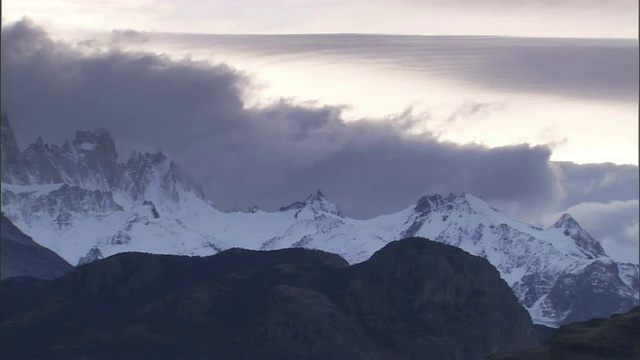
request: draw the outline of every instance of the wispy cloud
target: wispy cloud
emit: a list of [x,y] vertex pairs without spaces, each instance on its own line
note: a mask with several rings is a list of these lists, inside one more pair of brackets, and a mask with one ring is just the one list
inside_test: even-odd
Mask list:
[[173,48],[185,47],[195,52],[199,49],[217,49],[239,51],[263,57],[317,58],[342,60],[349,59],[381,64],[385,67],[410,72],[415,76],[427,77],[436,75],[454,79],[483,88],[491,88],[502,91],[551,95],[602,101],[636,102],[639,94],[639,49],[637,40],[603,39],[543,39],[521,38],[435,36],[344,35],[191,35],[140,33],[136,36],[126,36],[121,32],[115,32],[109,41],[130,45],[142,39]]

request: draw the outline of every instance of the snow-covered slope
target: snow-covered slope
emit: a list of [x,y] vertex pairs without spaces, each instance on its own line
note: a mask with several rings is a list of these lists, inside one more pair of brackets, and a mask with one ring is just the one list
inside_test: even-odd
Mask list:
[[[230,247],[268,250],[292,247],[316,248],[339,254],[352,264],[364,261],[388,242],[411,236],[421,236],[459,247],[472,254],[485,257],[497,268],[536,322],[554,326],[586,317],[603,316],[632,307],[638,300],[638,264],[618,264],[608,257],[602,248],[569,214],[564,214],[550,229],[541,229],[510,218],[473,195],[424,196],[416,204],[396,213],[367,220],[356,220],[347,217],[319,191],[276,212],[222,212],[210,204],[203,196],[200,186],[163,153],[135,154],[125,162],[118,160],[112,138],[104,129],[93,132],[78,132],[75,139],[60,147],[43,143],[40,139],[17,157],[15,149],[3,153],[3,166],[9,163],[10,174],[2,177],[2,211],[19,227],[36,241],[54,251],[73,264],[80,264],[121,252],[134,251],[168,254],[209,255]],[[3,141],[13,145],[9,124],[3,119]]]

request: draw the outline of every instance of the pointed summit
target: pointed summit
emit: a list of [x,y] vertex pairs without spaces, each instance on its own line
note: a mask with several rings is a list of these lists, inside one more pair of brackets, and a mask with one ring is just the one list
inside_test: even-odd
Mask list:
[[156,206],[161,206],[164,200],[170,200],[176,203],[186,199],[190,192],[199,198],[204,199],[204,193],[199,182],[193,178],[181,168],[163,152],[159,151],[153,153],[133,153],[125,165],[125,170],[128,176],[132,181],[130,190],[133,200],[144,199],[153,200]]
[[328,200],[325,195],[324,195],[320,189],[318,189],[315,193],[309,194],[311,195],[307,198],[306,202],[323,201],[328,201]]
[[62,174],[52,159],[52,156],[49,147],[44,143],[43,138],[39,136],[35,143],[30,144],[26,150],[22,154],[28,174],[30,183],[35,184],[53,184],[63,182]]
[[608,256],[598,241],[591,237],[589,233],[581,227],[577,221],[568,213],[564,213],[549,229],[559,229],[563,231],[564,236],[570,237],[575,243],[582,253],[591,259]]
[[333,215],[341,218],[345,217],[336,205],[332,202],[323,194],[321,190],[317,190],[316,192],[309,195],[303,203],[295,203],[283,209],[288,210],[299,206],[299,209],[294,216],[298,219],[314,219],[324,215]]
[[1,159],[0,168],[2,172],[1,177],[3,183],[20,185],[24,185],[28,184],[28,177],[23,158],[8,119],[7,115],[3,112],[0,116],[0,153]]
[[574,229],[582,229],[578,223],[570,214],[566,213],[565,213],[555,222],[556,223],[550,227],[553,228]]
[[87,254],[79,259],[77,266],[81,266],[90,263],[104,258],[101,252],[98,247],[94,247],[89,250]]

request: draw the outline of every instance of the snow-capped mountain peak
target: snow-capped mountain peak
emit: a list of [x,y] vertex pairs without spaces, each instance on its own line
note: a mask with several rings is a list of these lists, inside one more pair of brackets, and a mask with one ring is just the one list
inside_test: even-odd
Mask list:
[[315,193],[310,194],[305,200],[304,202],[308,205],[313,204],[317,204],[320,206],[328,206],[336,209],[332,209],[332,210],[336,210],[337,208],[323,193],[322,191],[318,189]]
[[315,219],[323,215],[328,216],[333,216],[341,218],[345,217],[336,205],[332,202],[318,189],[316,192],[309,195],[303,204],[295,214],[295,218],[299,220],[306,219]]
[[570,214],[566,213],[564,213],[550,228],[574,229],[582,229],[578,223]]
[[160,151],[153,153],[133,153],[124,166],[127,177],[130,182],[128,185],[130,195],[134,201],[143,200],[149,200],[154,202],[159,206],[175,204],[185,201],[192,195],[200,199],[204,199],[204,194],[199,183],[188,174],[179,168],[179,166],[164,153]]
[[571,238],[580,251],[589,259],[594,259],[604,257],[608,257],[600,243],[592,237],[579,224],[569,213],[564,213],[551,227],[547,228],[549,232],[562,232],[563,235]]

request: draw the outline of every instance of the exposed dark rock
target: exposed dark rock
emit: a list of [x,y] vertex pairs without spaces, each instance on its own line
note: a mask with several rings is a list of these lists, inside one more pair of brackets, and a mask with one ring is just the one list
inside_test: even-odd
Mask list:
[[306,205],[305,202],[299,201],[297,201],[287,206],[281,207],[279,209],[280,212],[283,212],[291,210],[298,210],[302,208]]
[[189,190],[201,198],[205,197],[203,191],[199,183],[183,170],[172,160],[168,158],[166,154],[159,151],[155,153],[136,153],[132,155],[124,166],[127,176],[132,180],[131,189],[131,193],[134,200],[138,200],[142,196],[148,191],[153,181],[160,181],[160,185],[162,192],[175,202],[180,201],[182,190]]
[[304,201],[303,206],[299,207],[294,216],[298,219],[302,214],[306,217],[310,216],[315,219],[322,216],[326,216],[326,214],[332,214],[341,218],[345,217],[339,208],[333,203],[318,189],[315,193],[310,194],[308,198]]
[[159,218],[159,214],[153,202],[149,201],[145,201],[144,200],[143,205],[149,206],[152,214],[155,219]]
[[[84,213],[88,212],[102,214],[118,211],[123,211],[123,208],[114,201],[112,193],[98,190],[87,190],[77,186],[71,186],[67,184],[63,184],[58,188],[42,195],[26,192],[14,193],[10,191],[6,191],[2,193],[2,206],[8,206],[8,211],[7,216],[12,218],[15,216],[23,219],[28,223],[35,217],[43,215],[47,215],[56,220],[58,227],[64,228],[71,220],[72,213]],[[11,207],[10,204],[20,204],[20,207]]]
[[408,228],[401,233],[401,237],[404,238],[412,237],[416,235],[417,233],[421,228],[424,223],[425,219],[421,218],[419,218],[413,222]]
[[450,246],[415,238],[392,243],[376,253],[370,261],[350,267],[340,256],[315,250],[291,249],[267,252],[232,249],[204,258],[123,253],[78,268],[62,278],[46,283],[5,281],[0,296],[0,308],[2,312],[3,344],[0,357],[8,359],[26,358],[49,359],[81,358],[88,359],[172,359],[179,358],[226,359],[481,359],[486,353],[534,346],[538,343],[529,316],[496,271],[487,261]]
[[[414,208],[415,211],[419,213],[428,213],[434,211],[440,211],[445,209],[450,211],[457,207],[469,211],[470,207],[469,203],[464,199],[464,194],[460,196],[451,193],[445,197],[439,194],[434,194],[427,196],[426,195],[421,197]],[[457,202],[456,206],[453,202]]]
[[537,348],[505,354],[494,354],[487,358],[491,360],[528,360],[549,359],[553,360],[576,359],[586,360],[615,359],[620,360],[640,358],[640,306],[637,306],[627,313],[614,315],[607,319],[593,319],[561,326],[550,339],[547,345]]
[[98,260],[103,259],[103,255],[99,249],[94,247],[89,250],[86,255],[80,258],[78,262],[77,266],[80,266],[91,263]]
[[0,249],[0,261],[1,265],[0,274],[1,279],[5,279],[18,276],[29,276],[44,279],[53,279],[62,276],[73,268],[69,263],[52,251],[34,242],[30,237],[26,235],[2,214],[1,216]]
[[415,207],[415,212],[428,212],[443,205],[444,201],[441,195],[437,194],[435,194],[428,196],[422,196],[418,201]]
[[0,114],[0,156],[1,160],[0,167],[2,173],[1,177],[2,183],[21,185],[28,184],[28,176],[22,155],[7,116],[4,112]]
[[36,181],[40,184],[51,184],[64,182],[61,172],[53,162],[50,154],[49,147],[44,144],[42,137],[38,137],[37,141],[29,145],[27,149],[23,153],[23,158],[30,176],[30,179],[37,179]]

